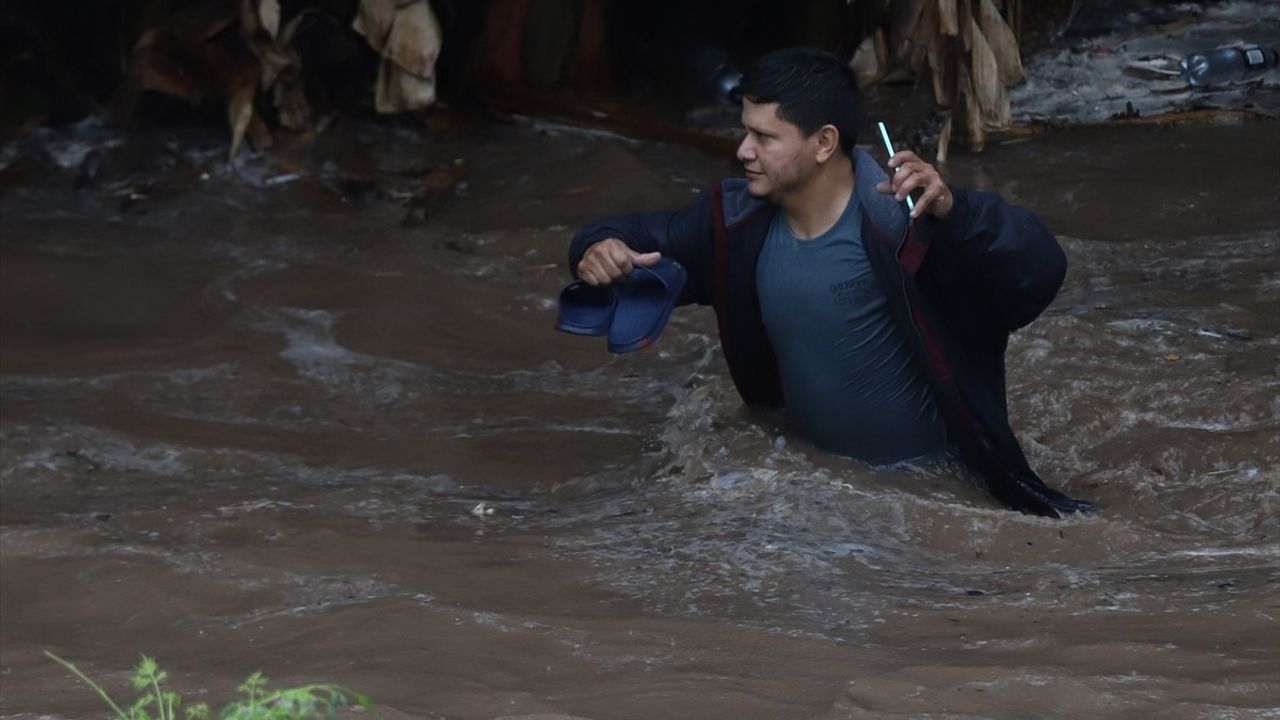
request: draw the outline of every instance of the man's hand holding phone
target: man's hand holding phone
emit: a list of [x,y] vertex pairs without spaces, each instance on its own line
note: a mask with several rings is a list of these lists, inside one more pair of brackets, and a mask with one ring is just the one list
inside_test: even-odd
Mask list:
[[[927,212],[941,219],[951,212],[954,201],[954,196],[935,168],[908,151],[895,152],[885,124],[878,121],[878,128],[889,158],[888,165],[891,170],[891,179],[877,184],[877,190],[883,193],[893,193],[899,202],[906,200],[912,218],[919,217],[922,213]],[[923,189],[921,196],[913,201],[911,193],[918,189]]]
[[896,153],[890,158],[888,165],[891,170],[891,179],[877,184],[877,190],[884,193],[893,193],[896,199],[901,201],[916,190],[924,191],[915,199],[914,207],[911,211],[911,217],[915,218],[926,212],[938,218],[943,218],[950,213],[954,202],[954,197],[950,189],[934,167],[917,157],[913,152],[904,150]]

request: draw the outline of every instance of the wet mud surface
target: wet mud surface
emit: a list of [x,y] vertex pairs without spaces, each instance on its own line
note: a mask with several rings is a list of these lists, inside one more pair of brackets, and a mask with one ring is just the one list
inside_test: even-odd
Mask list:
[[98,699],[41,654],[62,654],[122,696],[139,652],[156,655],[188,698],[222,699],[254,668],[278,682],[334,681],[372,695],[379,717],[490,718],[541,713],[596,718],[1145,718],[1280,718],[1280,152],[1274,125],[1076,130],[990,148],[984,155],[954,157],[946,171],[956,183],[990,189],[1042,212],[1072,259],[1066,286],[1043,318],[1011,339],[1010,408],[1030,458],[1050,483],[1103,506],[1097,517],[1055,522],[1003,512],[955,467],[884,470],[826,456],[788,434],[778,419],[741,410],[718,351],[709,310],[682,310],[653,349],[613,358],[602,343],[551,330],[571,228],[597,214],[680,205],[705,181],[735,172],[732,162],[677,148],[517,123],[440,139],[403,126],[347,127],[283,162],[250,156],[227,168],[217,132],[122,140],[90,128],[41,140],[69,155],[8,157],[0,176],[0,515],[0,717],[98,717]]

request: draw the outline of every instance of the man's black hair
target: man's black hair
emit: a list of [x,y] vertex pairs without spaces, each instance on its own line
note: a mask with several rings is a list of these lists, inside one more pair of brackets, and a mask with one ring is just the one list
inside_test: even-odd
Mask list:
[[851,68],[829,52],[809,47],[792,47],[775,50],[757,59],[746,71],[741,86],[743,98],[758,104],[778,104],[777,115],[783,120],[797,126],[806,138],[829,123],[838,130],[840,145],[845,154],[852,157],[858,131],[863,121],[860,95],[855,76]]

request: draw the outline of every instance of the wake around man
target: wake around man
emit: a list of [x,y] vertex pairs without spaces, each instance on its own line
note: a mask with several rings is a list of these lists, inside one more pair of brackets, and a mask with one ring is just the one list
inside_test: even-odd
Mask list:
[[[578,231],[569,250],[573,275],[596,287],[622,281],[635,265],[650,266],[666,255],[684,264],[689,278],[679,303],[711,304],[715,309],[723,353],[740,396],[750,405],[782,407],[800,435],[826,450],[879,464],[959,457],[1008,508],[1049,517],[1094,510],[1093,505],[1048,488],[1030,467],[1008,422],[1004,359],[1009,333],[1033,321],[1055,296],[1066,272],[1066,257],[1054,238],[1032,212],[1005,202],[996,194],[949,188],[934,168],[906,150],[890,158],[891,178],[854,141],[863,119],[853,71],[831,54],[811,48],[787,48],[762,56],[746,71],[742,84],[744,137],[737,151],[746,177],[723,180],[681,210],[601,219]],[[920,193],[909,216],[901,202],[912,192]]]

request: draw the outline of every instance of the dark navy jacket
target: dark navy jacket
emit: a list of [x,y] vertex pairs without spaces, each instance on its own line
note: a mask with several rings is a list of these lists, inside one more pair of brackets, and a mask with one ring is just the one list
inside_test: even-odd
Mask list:
[[[931,380],[936,401],[961,460],[984,480],[991,493],[1010,508],[1049,517],[1094,509],[1092,505],[1048,488],[1029,466],[1008,420],[1004,360],[1009,333],[1033,321],[1055,296],[1066,274],[1066,257],[1055,239],[1034,214],[986,192],[954,190],[954,208],[943,221],[926,215],[909,224],[904,206],[874,187],[888,176],[868,154],[856,151],[856,191],[863,210],[862,235],[867,254],[900,325]],[[729,179],[704,191],[692,204],[680,210],[602,219],[585,227],[572,239],[569,264],[574,273],[588,246],[614,236],[638,252],[657,251],[684,264],[690,276],[680,303],[711,304],[716,311],[722,348],[735,384],[746,404],[778,407],[784,404],[779,373],[762,320],[756,285],[756,263],[778,206],[748,195],[744,179]]]

